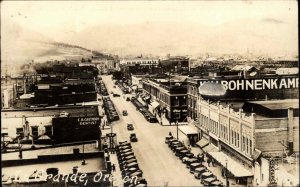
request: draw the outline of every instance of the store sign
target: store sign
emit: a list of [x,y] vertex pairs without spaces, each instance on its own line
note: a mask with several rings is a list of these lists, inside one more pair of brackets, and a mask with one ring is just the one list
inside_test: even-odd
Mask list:
[[234,91],[237,90],[262,90],[283,89],[287,89],[298,88],[299,81],[299,77],[294,77],[292,78],[279,78],[259,79],[246,79],[226,80],[200,81],[200,86],[207,82],[219,83],[223,85],[226,90]]
[[99,124],[99,122],[100,118],[98,117],[85,117],[83,118],[78,118],[78,124],[81,125],[95,125]]

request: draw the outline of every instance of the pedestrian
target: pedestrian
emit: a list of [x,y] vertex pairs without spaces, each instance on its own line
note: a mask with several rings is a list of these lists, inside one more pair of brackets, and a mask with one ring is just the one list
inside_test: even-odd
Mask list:
[[115,172],[115,164],[112,164],[112,171]]
[[211,160],[209,156],[207,159],[208,166],[210,166]]
[[172,134],[170,130],[169,135],[171,138],[172,136]]
[[189,153],[191,150],[191,145],[189,145],[188,147]]

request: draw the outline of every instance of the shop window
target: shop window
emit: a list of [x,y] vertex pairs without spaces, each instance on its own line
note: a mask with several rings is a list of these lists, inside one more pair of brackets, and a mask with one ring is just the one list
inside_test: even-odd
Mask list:
[[174,119],[180,119],[180,113],[173,113]]
[[16,131],[17,135],[24,136],[24,129],[22,128],[16,128]]
[[32,132],[32,136],[35,138],[38,137],[38,127],[31,127]]

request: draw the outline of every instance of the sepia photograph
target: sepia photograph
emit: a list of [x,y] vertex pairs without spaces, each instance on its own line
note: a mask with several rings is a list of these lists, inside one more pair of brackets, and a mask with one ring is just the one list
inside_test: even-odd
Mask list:
[[108,0],[16,1],[4,0],[0,2],[1,22],[1,171],[3,187],[85,187],[277,187],[299,187],[299,76],[298,1],[242,0],[227,1],[223,0],[210,1],[206,0],[187,1],[183,0],[165,1],[116,1]]

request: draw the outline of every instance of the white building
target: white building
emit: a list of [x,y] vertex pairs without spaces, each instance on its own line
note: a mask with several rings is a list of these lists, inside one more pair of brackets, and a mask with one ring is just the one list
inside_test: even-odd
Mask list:
[[135,58],[133,59],[122,59],[120,62],[121,65],[136,65],[138,64],[144,66],[157,66],[159,62],[159,59],[142,58]]

